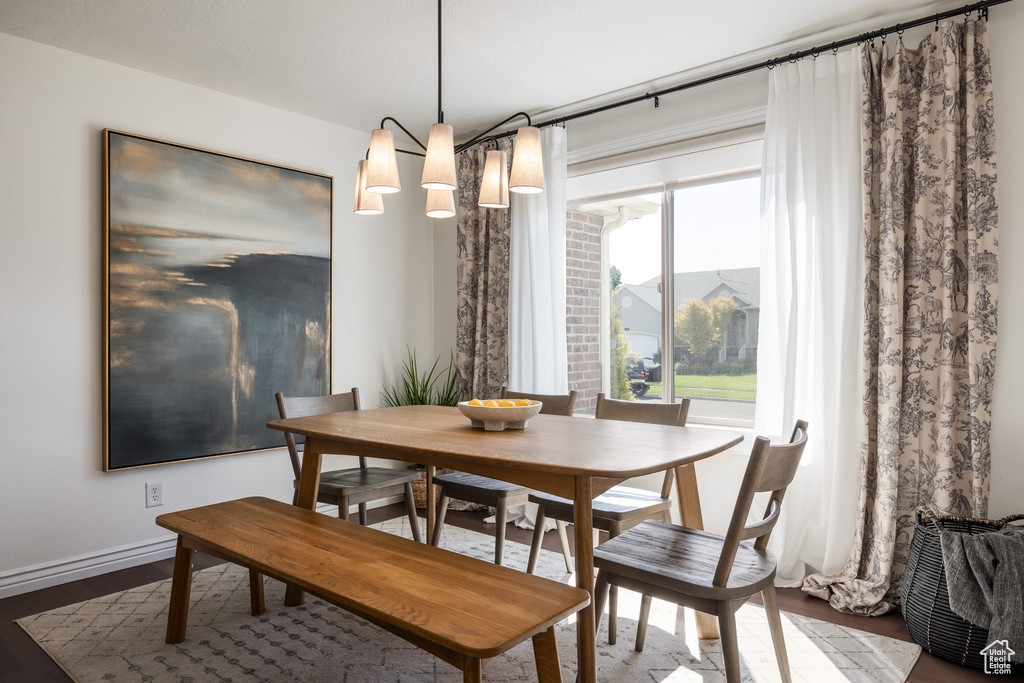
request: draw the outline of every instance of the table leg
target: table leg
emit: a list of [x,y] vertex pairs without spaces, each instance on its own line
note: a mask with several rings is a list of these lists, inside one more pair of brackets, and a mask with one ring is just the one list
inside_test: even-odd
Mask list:
[[576,548],[576,566],[577,586],[588,591],[591,597],[591,603],[577,614],[578,662],[578,682],[583,683],[594,683],[596,679],[596,616],[594,598],[594,580],[592,518],[592,481],[590,477],[578,476],[575,480],[574,516]]
[[[703,524],[698,487],[693,463],[679,466],[675,468],[675,475],[678,494],[677,498],[681,525],[688,527],[703,530]],[[717,620],[714,616],[695,610],[698,638],[703,639],[719,639],[719,634]]]
[[[315,510],[317,502],[321,467],[322,463],[322,454],[315,452],[310,446],[308,438],[304,448],[298,493],[296,501],[296,506],[310,510]],[[304,592],[298,587],[290,584],[286,587],[285,600],[285,606],[297,606],[302,604],[304,600]]]
[[426,539],[429,544],[433,538],[434,530],[436,523],[436,508],[437,502],[432,481],[436,471],[435,466],[426,466],[426,512],[427,528]]

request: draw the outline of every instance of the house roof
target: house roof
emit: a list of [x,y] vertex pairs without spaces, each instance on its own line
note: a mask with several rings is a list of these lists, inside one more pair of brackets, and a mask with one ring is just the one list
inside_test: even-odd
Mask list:
[[658,291],[656,286],[646,286],[642,285],[622,284],[616,291],[614,296],[618,299],[628,292],[652,307],[657,311],[661,311],[661,295]]
[[[676,307],[681,307],[687,300],[700,299],[708,301],[719,296],[733,296],[739,301],[741,308],[760,308],[760,268],[742,268],[684,273],[675,273],[674,278],[674,292]],[[657,310],[661,311],[661,297],[656,288],[661,277],[655,277],[638,285],[628,284],[621,285],[619,292],[625,287],[634,292]]]

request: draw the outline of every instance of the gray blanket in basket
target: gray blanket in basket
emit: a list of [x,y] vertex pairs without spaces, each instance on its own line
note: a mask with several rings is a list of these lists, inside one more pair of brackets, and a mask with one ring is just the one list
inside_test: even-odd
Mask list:
[[950,608],[964,619],[989,630],[990,641],[1006,639],[1010,647],[1019,652],[1024,652],[1024,527],[1006,527],[1000,531],[973,535],[949,531],[940,532],[940,538],[949,594]]

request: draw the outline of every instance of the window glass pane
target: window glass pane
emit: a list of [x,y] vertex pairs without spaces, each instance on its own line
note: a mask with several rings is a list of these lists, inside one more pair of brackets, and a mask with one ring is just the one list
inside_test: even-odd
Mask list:
[[689,417],[692,421],[753,420],[756,391],[756,360],[760,294],[759,263],[759,178],[748,177],[686,187],[674,191],[674,286],[675,308],[673,319],[675,359],[675,398],[689,397],[691,402]]
[[607,232],[607,258],[609,266],[610,311],[609,395],[614,398],[635,398],[643,400],[661,400],[660,391],[651,391],[652,376],[660,367],[662,340],[662,307],[658,284],[661,278],[662,194],[658,193],[630,198],[628,213],[619,213],[622,225]]

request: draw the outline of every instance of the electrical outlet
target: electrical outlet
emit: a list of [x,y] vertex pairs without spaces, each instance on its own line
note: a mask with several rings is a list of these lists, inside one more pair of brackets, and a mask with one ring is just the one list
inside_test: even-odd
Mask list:
[[156,482],[154,483],[146,483],[146,507],[153,507],[163,505],[163,495],[162,482]]

